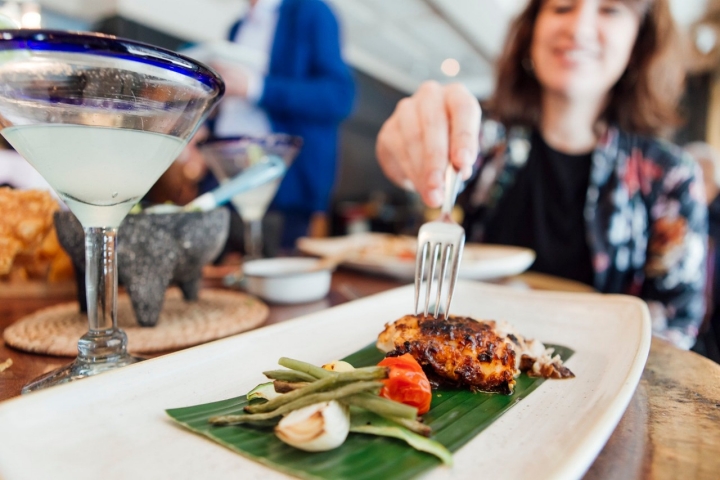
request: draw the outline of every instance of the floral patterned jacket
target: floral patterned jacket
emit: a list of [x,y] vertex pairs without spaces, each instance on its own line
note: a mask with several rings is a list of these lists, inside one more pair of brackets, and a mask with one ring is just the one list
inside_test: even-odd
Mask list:
[[[677,146],[660,140],[626,133],[611,125],[601,139],[592,156],[592,166],[584,211],[586,235],[594,269],[594,287],[602,293],[623,293],[638,296],[646,301],[651,312],[653,332],[685,350],[693,346],[705,311],[704,289],[706,273],[707,211],[701,174],[694,161]],[[524,128],[511,128],[507,132],[497,123],[487,121],[483,129],[479,167],[460,198],[466,212],[465,227],[469,241],[482,241],[486,222],[492,217],[496,205],[527,161],[530,150],[531,131]]]

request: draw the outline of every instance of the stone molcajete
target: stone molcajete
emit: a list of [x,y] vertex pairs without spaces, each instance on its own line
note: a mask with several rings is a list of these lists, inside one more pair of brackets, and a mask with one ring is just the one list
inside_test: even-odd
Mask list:
[[[117,244],[117,260],[119,284],[124,286],[131,300],[137,321],[141,326],[154,326],[157,322],[163,305],[165,290],[172,284],[179,286],[185,299],[189,301],[197,300],[202,274],[202,267],[216,258],[223,248],[228,234],[229,222],[229,212],[224,207],[207,212],[184,212],[160,214],[129,214],[119,228]],[[71,257],[75,268],[78,285],[78,298],[82,311],[86,311],[85,284],[85,245],[83,227],[71,212],[56,212],[55,221],[59,242]]]

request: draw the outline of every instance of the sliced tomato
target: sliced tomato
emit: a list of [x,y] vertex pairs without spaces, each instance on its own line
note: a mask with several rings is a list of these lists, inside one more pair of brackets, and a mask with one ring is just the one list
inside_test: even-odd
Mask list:
[[387,357],[377,365],[386,367],[390,369],[388,378],[383,381],[384,385],[379,394],[386,398],[412,406],[418,409],[418,414],[423,414],[429,411],[432,398],[431,386],[422,368],[412,355],[406,354],[396,357]]
[[403,354],[405,355],[384,358],[378,365],[388,367],[394,369],[406,370],[420,373],[424,373],[421,366],[411,354]]

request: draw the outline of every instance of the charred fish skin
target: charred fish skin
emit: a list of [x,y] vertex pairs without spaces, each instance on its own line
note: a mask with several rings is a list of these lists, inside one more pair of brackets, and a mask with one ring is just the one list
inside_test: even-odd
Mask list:
[[553,356],[553,349],[545,347],[540,341],[523,338],[508,322],[480,321],[467,317],[451,316],[447,319],[407,315],[392,323],[386,324],[384,331],[378,336],[377,347],[391,356],[409,353],[420,363],[434,386],[468,387],[472,390],[509,394],[513,392],[516,378],[522,370],[530,376],[549,378],[573,378],[574,374],[563,364],[559,356]]
[[434,379],[440,378],[447,386],[468,387],[472,390],[509,394],[513,391],[516,376],[520,372],[516,367],[516,354],[512,344],[504,337],[497,334],[494,329],[494,322],[479,322],[466,317],[451,317],[447,319],[423,318],[412,315],[408,315],[387,326],[378,339],[378,347],[387,352],[390,356],[410,353]]

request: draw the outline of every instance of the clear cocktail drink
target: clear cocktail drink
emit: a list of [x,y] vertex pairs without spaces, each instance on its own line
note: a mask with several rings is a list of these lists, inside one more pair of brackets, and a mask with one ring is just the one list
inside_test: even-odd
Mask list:
[[118,227],[130,209],[138,202],[178,155],[184,144],[180,138],[156,133],[129,129],[72,125],[41,124],[6,128],[0,132],[8,141],[48,182],[78,218],[84,227]]
[[118,227],[129,210],[142,197],[176,157],[224,92],[224,85],[216,73],[203,65],[169,51],[137,42],[104,35],[37,30],[4,30],[0,40],[0,132],[46,179],[82,223],[85,233],[86,292],[89,330],[78,342],[78,357],[73,363],[41,377],[25,387],[23,393],[74,380],[132,363],[138,360],[127,353],[127,337],[116,325],[117,301],[116,237]]

